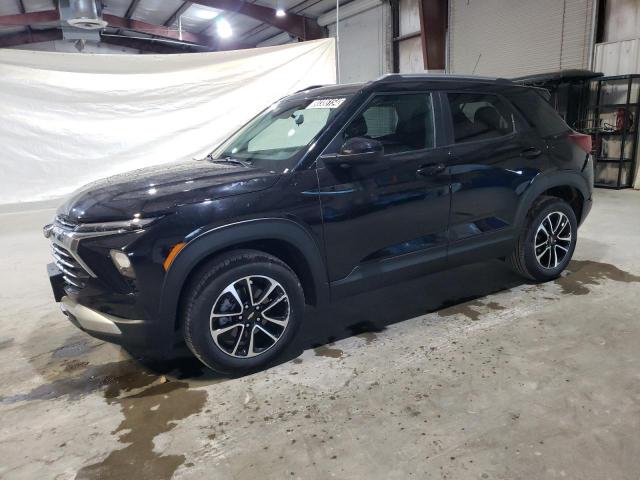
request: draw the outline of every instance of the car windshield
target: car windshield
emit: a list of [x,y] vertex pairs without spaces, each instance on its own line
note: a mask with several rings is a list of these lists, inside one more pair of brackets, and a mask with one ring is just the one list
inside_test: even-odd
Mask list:
[[234,161],[272,170],[281,171],[294,167],[304,153],[306,149],[333,118],[348,97],[342,96],[333,98],[300,99],[279,101],[257,116],[211,154],[210,158],[214,161]]

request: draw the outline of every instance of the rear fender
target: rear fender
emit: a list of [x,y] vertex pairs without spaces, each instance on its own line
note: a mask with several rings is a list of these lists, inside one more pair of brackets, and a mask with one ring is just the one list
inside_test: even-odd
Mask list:
[[588,211],[585,204],[590,200],[590,189],[586,179],[582,174],[574,171],[554,171],[548,175],[542,174],[535,177],[529,185],[524,194],[516,212],[515,223],[517,231],[520,231],[526,220],[527,215],[538,198],[546,191],[555,187],[563,187],[568,186],[576,188],[581,194],[583,198],[582,218],[577,219],[579,225]]

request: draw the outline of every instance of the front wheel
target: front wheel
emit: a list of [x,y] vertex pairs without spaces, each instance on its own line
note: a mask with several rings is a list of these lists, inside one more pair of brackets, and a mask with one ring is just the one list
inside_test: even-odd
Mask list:
[[187,291],[183,314],[184,335],[187,345],[197,358],[213,370],[225,374],[238,374],[262,367],[279,354],[290,341],[300,323],[304,308],[303,290],[297,277],[288,266],[277,258],[262,252],[245,250],[228,253],[214,260],[201,269]]
[[513,269],[521,275],[529,279],[539,281],[547,281],[557,278],[566,267],[571,259],[577,242],[577,222],[574,211],[568,203],[556,197],[543,197],[532,209],[527,217],[527,221],[508,260]]

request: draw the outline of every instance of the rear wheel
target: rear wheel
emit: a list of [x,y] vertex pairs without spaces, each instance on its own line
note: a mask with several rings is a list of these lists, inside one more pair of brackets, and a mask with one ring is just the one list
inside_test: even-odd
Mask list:
[[574,211],[568,203],[556,197],[543,197],[531,210],[527,217],[527,221],[517,241],[514,249],[508,261],[516,272],[529,279],[539,281],[547,281],[557,278],[566,267],[571,259],[576,246],[577,236],[577,223]]
[[246,250],[228,253],[212,261],[199,272],[187,291],[183,318],[185,342],[198,359],[214,370],[226,374],[246,372],[263,366],[279,354],[289,343],[300,323],[304,307],[303,290],[294,272],[284,263],[275,257],[262,252]]

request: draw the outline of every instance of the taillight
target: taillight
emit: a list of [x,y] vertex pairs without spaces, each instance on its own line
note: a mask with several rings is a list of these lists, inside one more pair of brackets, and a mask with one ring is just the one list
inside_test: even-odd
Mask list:
[[575,132],[573,132],[568,135],[569,140],[582,149],[587,153],[590,153],[592,150],[592,139],[590,135],[582,134]]

